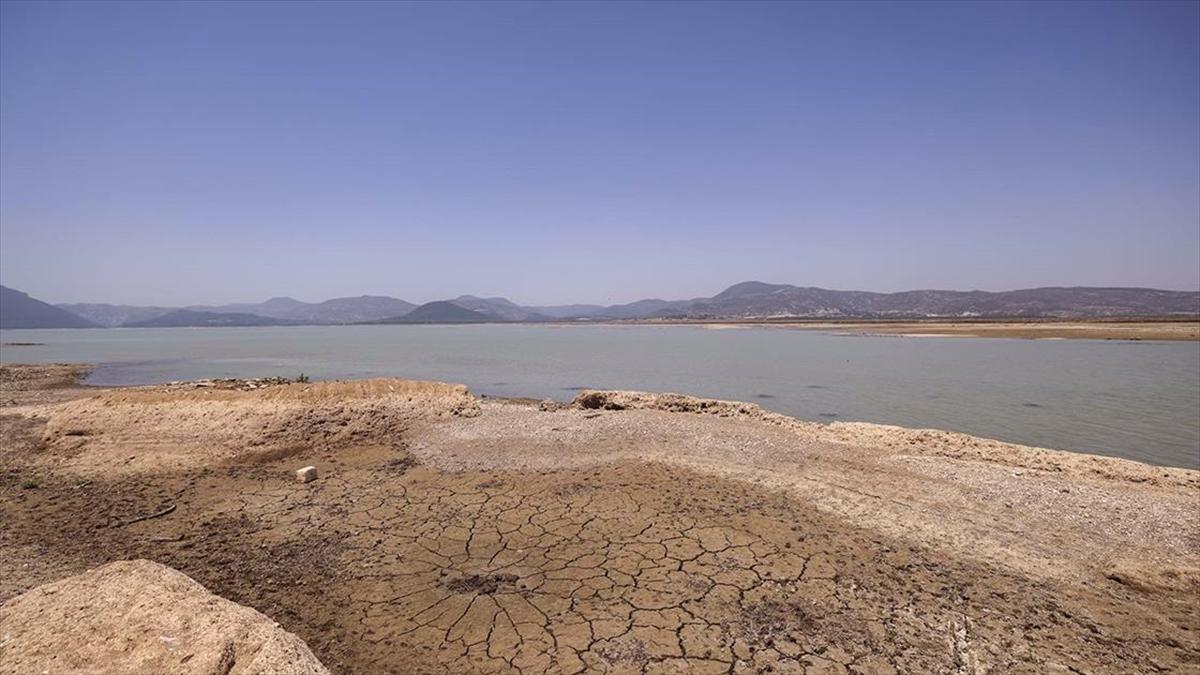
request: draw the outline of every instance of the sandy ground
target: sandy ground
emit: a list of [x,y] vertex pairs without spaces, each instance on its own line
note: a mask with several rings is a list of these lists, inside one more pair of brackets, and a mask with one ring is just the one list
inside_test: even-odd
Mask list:
[[79,364],[47,364],[35,366],[7,365],[0,362],[0,411],[9,406],[46,404],[71,400],[91,393],[96,390],[78,383],[91,371],[91,366]]
[[[569,407],[475,399],[459,386],[389,381],[279,386],[250,391],[216,391],[185,386],[103,390],[73,385],[75,369],[0,366],[0,558],[0,602],[46,582],[115,560],[145,558],[176,568],[223,597],[259,610],[305,641],[333,672],[806,672],[813,673],[1200,672],[1200,472],[1020,447],[950,433],[856,424],[804,424],[749,405],[636,393],[584,393]],[[314,483],[295,483],[293,470],[311,463],[321,474]]]

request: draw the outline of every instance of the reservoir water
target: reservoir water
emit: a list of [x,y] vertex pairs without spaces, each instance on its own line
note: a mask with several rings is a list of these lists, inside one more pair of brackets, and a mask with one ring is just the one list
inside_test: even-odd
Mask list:
[[746,401],[805,420],[870,422],[952,430],[1023,444],[1123,457],[1156,464],[1200,468],[1200,343],[1177,342],[856,336],[780,328],[733,328],[718,330],[697,326],[529,325],[395,325],[227,328],[23,330],[0,331],[0,341],[44,344],[0,347],[0,360],[11,362],[86,362],[99,364],[88,382],[100,385],[144,384],[209,377],[309,376],[318,379],[388,376],[466,383],[476,394],[568,400],[581,388],[613,388],[682,393]]

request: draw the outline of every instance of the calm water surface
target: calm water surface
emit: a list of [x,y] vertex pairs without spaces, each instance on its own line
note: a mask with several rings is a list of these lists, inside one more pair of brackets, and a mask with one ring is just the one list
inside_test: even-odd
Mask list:
[[580,388],[618,388],[676,392],[747,401],[808,421],[854,420],[953,430],[1025,444],[1124,457],[1159,464],[1200,468],[1200,344],[1192,342],[1152,342],[843,336],[804,330],[757,328],[715,330],[689,326],[575,326],[473,325],[41,330],[2,331],[0,341],[43,342],[45,346],[3,346],[0,360],[23,362],[87,362],[100,364],[89,381],[101,385],[141,384],[207,377],[297,376],[301,371],[316,379],[392,376],[466,383],[477,394],[568,399]]

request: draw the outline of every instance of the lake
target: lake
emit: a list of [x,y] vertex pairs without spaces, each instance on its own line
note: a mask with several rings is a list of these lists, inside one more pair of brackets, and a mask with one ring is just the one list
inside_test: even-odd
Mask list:
[[582,387],[667,391],[746,401],[805,420],[870,422],[953,430],[1017,443],[1129,458],[1156,464],[1200,468],[1200,344],[1193,342],[1147,342],[935,337],[873,337],[779,328],[709,328],[695,326],[531,325],[397,325],[228,328],[17,330],[0,331],[0,342],[43,342],[44,346],[4,346],[0,360],[16,362],[86,362],[100,364],[88,382],[100,385],[142,384],[211,377],[309,376],[314,379],[389,376],[466,383],[477,394],[569,400]]

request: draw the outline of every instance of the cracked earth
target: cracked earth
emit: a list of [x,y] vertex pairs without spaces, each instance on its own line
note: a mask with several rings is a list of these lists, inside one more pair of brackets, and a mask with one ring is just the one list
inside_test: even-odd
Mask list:
[[[545,412],[530,404],[466,401],[458,388],[419,392],[366,386],[329,400],[308,392],[296,406],[284,393],[60,390],[15,395],[0,415],[5,463],[0,478],[1,601],[39,584],[114,560],[148,558],[180,570],[219,595],[263,612],[300,637],[333,672],[617,672],[981,673],[990,672],[1196,672],[1200,664],[1195,472],[1145,470],[1114,460],[1084,469],[1065,460],[1055,469],[1032,450],[1015,463],[953,458],[931,438],[929,451],[848,444],[845,430],[783,428],[752,420],[660,410],[572,409]],[[296,484],[291,470],[311,463],[319,468],[317,482]],[[166,516],[129,523],[168,505],[177,507]]]

